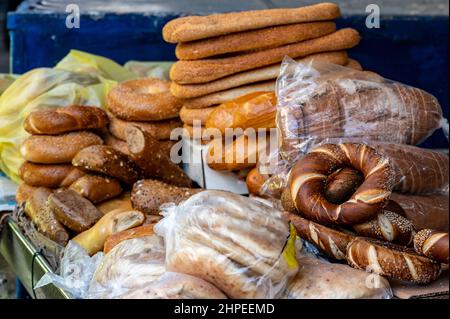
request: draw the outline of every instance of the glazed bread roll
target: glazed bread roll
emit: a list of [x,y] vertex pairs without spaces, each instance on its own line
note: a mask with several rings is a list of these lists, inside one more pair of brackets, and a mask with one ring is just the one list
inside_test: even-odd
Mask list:
[[204,191],[191,197],[178,206],[165,207],[165,217],[155,227],[156,233],[164,237],[166,245],[166,264],[167,270],[188,274],[210,282],[231,298],[277,298],[282,294],[288,281],[298,271],[298,265],[294,257],[286,253],[285,246],[291,247],[292,242],[288,240],[290,231],[288,223],[281,212],[257,201],[231,193],[220,191]]
[[24,122],[24,129],[31,134],[38,135],[38,134],[51,135],[60,134],[69,132],[82,130],[101,129],[105,128],[108,123],[108,118],[103,110],[97,107],[74,105],[50,110],[40,110],[31,112],[26,118]]
[[260,190],[265,181],[267,180],[267,176],[263,175],[260,174],[257,167],[254,167],[248,174],[246,178],[246,182],[247,188],[250,194],[252,194],[258,196],[260,195]]
[[56,136],[42,136],[36,135],[28,137],[23,143],[20,149],[22,155],[27,161],[35,163],[49,164],[70,163],[75,155],[81,150],[92,145],[100,145],[104,143],[101,138],[95,134],[90,132],[80,131],[82,132],[73,132]]
[[[180,84],[172,81],[170,89],[173,95],[180,98],[193,98],[246,85],[276,79],[280,72],[280,62],[272,65],[246,71],[206,83],[194,84]],[[313,54],[301,59],[297,59],[296,62],[305,63],[312,61],[322,61],[339,65],[345,65],[348,61],[348,57],[346,51],[334,51],[332,52],[325,52]]]
[[109,177],[87,174],[86,175],[78,179],[71,184],[69,188],[75,191],[82,196],[86,198],[93,203],[99,203],[101,202],[117,196],[121,194],[123,190],[119,182],[114,179]]
[[65,228],[57,220],[47,204],[47,200],[52,193],[48,188],[37,188],[26,202],[25,207],[25,212],[37,228],[39,232],[60,245],[65,246],[69,239],[69,235]]
[[48,199],[48,206],[58,221],[70,229],[78,233],[85,231],[94,225],[102,216],[102,215],[91,202],[86,199],[73,190],[68,189],[62,191],[56,192],[50,195]]
[[145,218],[143,213],[135,210],[126,211],[118,210],[114,211],[114,210],[102,216],[94,226],[74,237],[73,240],[75,242],[85,249],[91,256],[102,250],[106,239],[110,236],[116,233],[141,225],[144,221]]
[[[20,205],[30,199],[34,191],[40,187],[31,186],[23,182],[17,187],[16,194],[15,198],[18,205]],[[50,189],[47,190],[51,191]]]
[[85,173],[69,164],[37,164],[29,162],[24,162],[19,170],[19,176],[26,184],[37,187],[44,187],[53,188],[66,187],[70,185],[79,178],[83,176]]
[[146,178],[153,178],[158,179],[170,184],[181,187],[192,187],[192,181],[179,166],[172,162],[171,158],[160,148],[157,140],[138,127],[129,127],[126,132],[126,138],[130,156],[137,164],[140,167]]
[[131,157],[109,146],[99,145],[94,145],[83,149],[74,156],[72,163],[73,166],[78,167],[84,171],[97,173],[116,178],[116,179],[127,184],[132,184],[137,181],[141,173],[140,169],[131,158]]
[[441,232],[429,229],[424,229],[418,232],[414,238],[414,247],[417,253],[424,255],[437,261],[441,263],[449,264],[449,234],[445,232]]
[[197,189],[181,187],[170,185],[160,181],[148,179],[144,180],[140,180],[133,185],[131,196],[132,207],[147,214],[158,215],[160,211],[160,206],[165,203],[173,203],[178,204],[182,201],[199,192],[203,191],[203,189]]
[[206,128],[218,128],[223,135],[227,128],[243,128],[241,129],[252,128],[256,129],[261,128],[275,128],[276,106],[277,102],[275,92],[256,92],[244,95],[238,98],[222,104],[213,110],[208,116],[205,125]]
[[200,109],[191,109],[184,107],[180,110],[180,118],[183,123],[190,125],[194,125],[194,121],[196,121],[202,125],[205,125],[209,115],[215,110],[217,109],[217,106],[211,106],[213,107],[209,107]]
[[121,210],[123,211],[132,210],[131,202],[130,197],[131,196],[130,192],[126,192],[121,195],[112,199],[103,202],[97,205],[96,206],[97,209],[104,215],[113,210]]
[[347,265],[335,263],[330,263],[324,260],[309,254],[301,253],[297,260],[301,266],[297,274],[287,287],[285,298],[290,299],[379,299],[383,298],[386,299],[392,297],[392,292],[388,281],[383,277],[374,275],[372,279],[374,286],[368,286],[368,274],[364,271],[351,268]]
[[336,26],[334,22],[324,22],[302,23],[285,25],[225,35],[198,41],[178,43],[175,53],[179,60],[196,60],[208,57],[237,52],[258,50],[276,47],[320,37],[336,31]]
[[357,31],[350,28],[339,30],[333,33],[318,38],[278,47],[229,57],[189,61],[179,61],[174,64],[170,71],[170,77],[172,81],[182,84],[204,83],[219,79],[230,75],[249,70],[262,67],[282,61],[286,55],[292,58],[301,58],[315,53],[344,50],[354,47],[359,43],[360,37]]
[[129,239],[138,238],[146,236],[150,236],[154,234],[154,230],[153,229],[154,223],[150,223],[152,224],[147,224],[137,227],[125,230],[114,234],[108,237],[105,241],[103,251],[105,255],[110,251],[117,245],[122,242]]
[[221,104],[240,97],[247,94],[256,92],[273,91],[275,90],[275,81],[264,81],[266,82],[252,83],[254,84],[245,85],[221,91],[190,99],[184,100],[183,107],[190,109],[199,109],[211,107],[216,105]]
[[106,146],[109,146],[127,155],[129,155],[129,151],[126,142],[122,140],[117,138],[114,136],[110,134],[105,134],[104,138],[104,142]]
[[344,202],[348,200],[355,192],[364,180],[364,177],[359,171],[346,167],[339,170],[328,176],[325,187],[324,194],[327,200],[335,204],[339,204]]
[[272,26],[315,21],[323,21],[337,19],[340,15],[340,11],[337,5],[330,3],[322,3],[320,4],[290,9],[272,9],[251,11],[227,13],[204,16],[191,16],[174,19],[165,25],[163,29],[163,37],[165,41],[172,43],[184,42],[213,37],[225,34],[263,28]]
[[399,204],[405,212],[405,217],[413,222],[414,226],[417,230],[428,228],[443,231],[448,231],[449,227],[449,197],[448,193],[440,194],[418,195],[401,194],[395,192],[391,194],[391,199]]

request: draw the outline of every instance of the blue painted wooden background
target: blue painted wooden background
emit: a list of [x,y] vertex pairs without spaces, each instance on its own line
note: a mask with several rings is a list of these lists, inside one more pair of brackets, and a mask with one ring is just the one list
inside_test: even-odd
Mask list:
[[[12,72],[21,73],[37,67],[52,66],[72,49],[78,49],[108,57],[120,63],[130,60],[175,60],[173,45],[165,43],[162,39],[161,30],[166,22],[177,16],[173,14],[132,14],[110,14],[82,15],[79,29],[66,29],[65,24],[66,15],[62,13],[45,13],[15,12],[8,15],[8,26],[12,43]],[[439,100],[448,119],[448,88],[449,21],[447,16],[382,16],[381,29],[367,29],[365,25],[365,16],[352,15],[343,17],[337,21],[339,27],[354,27],[361,33],[363,40],[358,47],[350,51],[350,55],[360,61],[365,69],[372,70],[388,78],[421,88],[435,95]],[[422,146],[437,148],[447,148],[449,144],[440,130],[426,141]]]

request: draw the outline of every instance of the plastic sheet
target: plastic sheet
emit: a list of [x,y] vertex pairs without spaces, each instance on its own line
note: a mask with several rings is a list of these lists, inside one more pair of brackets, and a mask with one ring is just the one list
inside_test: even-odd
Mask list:
[[166,245],[166,266],[169,271],[181,272],[201,278],[213,284],[224,292],[229,298],[276,298],[281,295],[289,280],[298,270],[294,249],[295,231],[290,230],[287,220],[283,217],[283,213],[267,205],[245,197],[222,191],[204,191],[193,196],[179,205],[168,204],[162,206],[164,218],[155,226],[155,231],[164,237]]
[[418,144],[437,129],[448,124],[442,116],[441,107],[435,97],[421,90],[383,78],[375,73],[355,70],[323,62],[298,63],[287,57],[282,64],[277,82],[276,91],[278,100],[277,111],[277,126],[279,130],[280,152],[282,158],[292,161],[311,146],[326,138],[352,138],[381,141],[402,144]]

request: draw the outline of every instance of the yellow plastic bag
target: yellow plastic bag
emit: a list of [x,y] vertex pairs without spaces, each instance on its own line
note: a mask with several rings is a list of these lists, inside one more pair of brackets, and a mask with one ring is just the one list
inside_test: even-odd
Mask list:
[[73,104],[104,107],[105,97],[110,88],[120,81],[136,78],[136,75],[113,61],[106,58],[78,51],[73,50],[59,62],[55,68],[40,68],[32,70],[22,75],[7,88],[0,97],[0,169],[14,181],[19,182],[18,170],[23,161],[19,151],[22,141],[29,135],[23,128],[23,121],[30,112],[42,108],[50,108],[66,106]]

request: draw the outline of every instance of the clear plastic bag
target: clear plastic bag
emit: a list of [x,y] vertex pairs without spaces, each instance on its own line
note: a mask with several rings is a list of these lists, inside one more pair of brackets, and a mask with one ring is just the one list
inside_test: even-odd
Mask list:
[[279,131],[280,153],[283,158],[292,162],[302,153],[325,138],[354,138],[364,140],[373,140],[401,144],[418,144],[439,128],[448,126],[447,122],[442,116],[442,109],[435,97],[419,89],[386,79],[372,72],[360,71],[324,62],[314,61],[304,64],[296,62],[287,57],[282,64],[276,87],[278,101],[277,108],[277,127]]
[[98,253],[91,257],[89,255],[84,249],[73,241],[70,240],[64,251],[64,254],[61,260],[59,274],[47,273],[39,280],[35,286],[35,289],[50,284],[52,284],[64,290],[74,298],[85,298],[88,290],[89,284],[95,271],[103,258],[103,253]]
[[166,270],[189,274],[203,279],[213,284],[224,292],[229,298],[277,298],[282,294],[289,280],[298,270],[294,248],[295,234],[281,212],[255,200],[228,192],[211,190],[198,193],[179,205],[169,204],[161,206],[164,217],[155,227],[156,232],[164,238],[166,245]]

